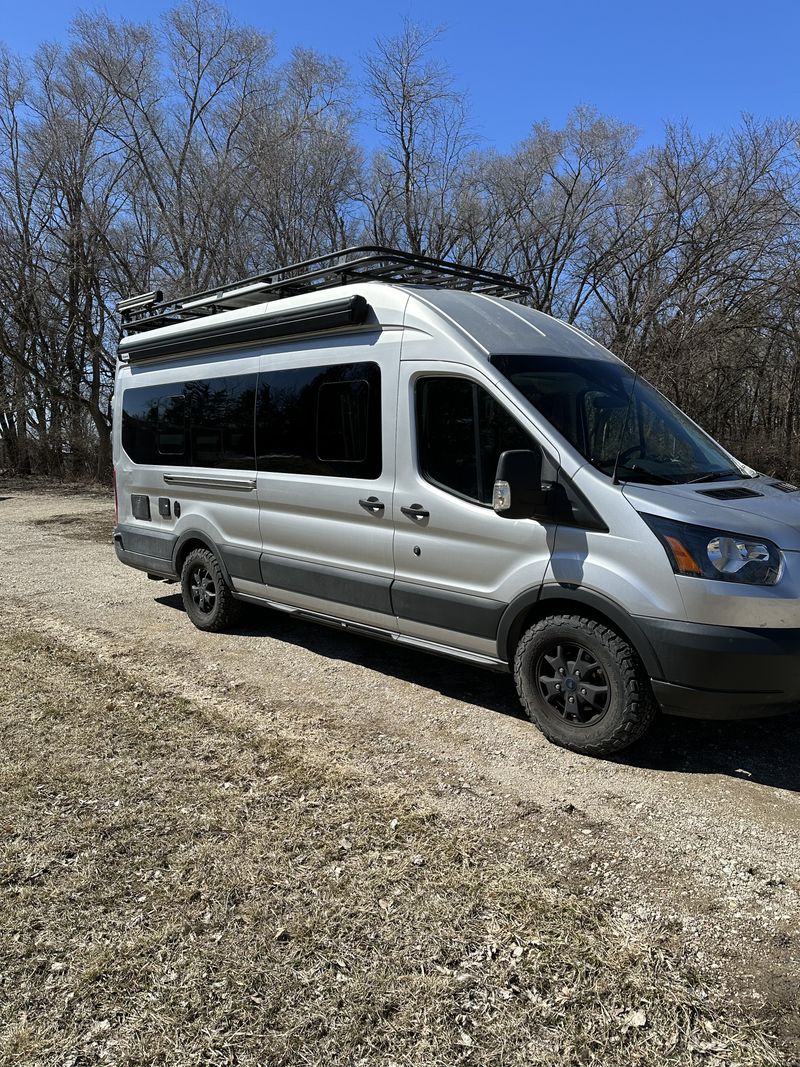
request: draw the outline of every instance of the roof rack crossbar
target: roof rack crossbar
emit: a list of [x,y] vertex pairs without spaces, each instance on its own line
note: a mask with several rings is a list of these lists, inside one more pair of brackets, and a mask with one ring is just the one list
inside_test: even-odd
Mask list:
[[358,281],[378,280],[390,283],[421,285],[438,285],[502,297],[530,295],[530,289],[510,276],[483,269],[376,245],[352,246],[200,292],[165,301],[160,292],[122,301],[118,306],[124,332],[132,333],[202,317],[222,311],[261,303],[269,299],[323,290]]

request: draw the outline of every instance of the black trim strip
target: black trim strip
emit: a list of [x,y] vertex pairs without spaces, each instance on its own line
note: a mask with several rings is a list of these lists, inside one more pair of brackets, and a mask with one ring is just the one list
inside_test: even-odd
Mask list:
[[443,590],[437,590],[395,579],[391,589],[391,596],[394,612],[398,618],[412,621],[476,637],[494,640],[497,634],[498,626],[506,607],[502,602],[480,597]]
[[167,358],[209,347],[220,348],[253,343],[275,338],[330,330],[364,324],[371,308],[363,296],[355,295],[350,297],[264,315],[256,320],[218,322],[189,332],[157,338],[139,335],[122,342],[120,350],[133,363],[146,359]]
[[120,562],[135,569],[164,578],[178,579],[177,573],[170,562],[141,554],[124,551],[117,542],[116,547],[117,558]]
[[388,615],[392,615],[392,603],[390,593],[391,579],[298,560],[263,552],[261,556],[261,580],[268,586]]
[[219,546],[219,553],[229,574],[233,578],[238,578],[260,584],[262,580],[260,565],[261,550],[241,548],[224,544]]

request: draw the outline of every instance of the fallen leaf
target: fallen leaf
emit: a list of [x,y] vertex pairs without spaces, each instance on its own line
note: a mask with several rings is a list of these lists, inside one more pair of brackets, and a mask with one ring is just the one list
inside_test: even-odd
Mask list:
[[640,1010],[632,1010],[628,1013],[623,1021],[623,1029],[634,1028],[640,1028],[647,1025],[647,1017],[644,1011]]

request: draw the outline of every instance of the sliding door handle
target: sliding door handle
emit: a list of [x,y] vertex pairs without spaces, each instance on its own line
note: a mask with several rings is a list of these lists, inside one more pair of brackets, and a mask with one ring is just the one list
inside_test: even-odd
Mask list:
[[366,499],[362,498],[358,500],[361,507],[373,514],[381,514],[385,509],[385,505],[376,497],[372,496]]
[[409,507],[401,506],[401,512],[405,515],[415,520],[420,520],[430,518],[430,512],[426,510],[419,504],[414,504]]

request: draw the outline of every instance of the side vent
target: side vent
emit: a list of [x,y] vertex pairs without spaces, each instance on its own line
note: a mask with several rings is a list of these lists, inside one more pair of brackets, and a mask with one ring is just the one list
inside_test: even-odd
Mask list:
[[704,490],[698,490],[699,494],[721,500],[733,500],[763,497],[762,493],[742,487],[725,488]]
[[792,493],[800,491],[796,485],[783,481],[778,481],[776,482],[770,483],[771,487],[775,488],[784,493]]

